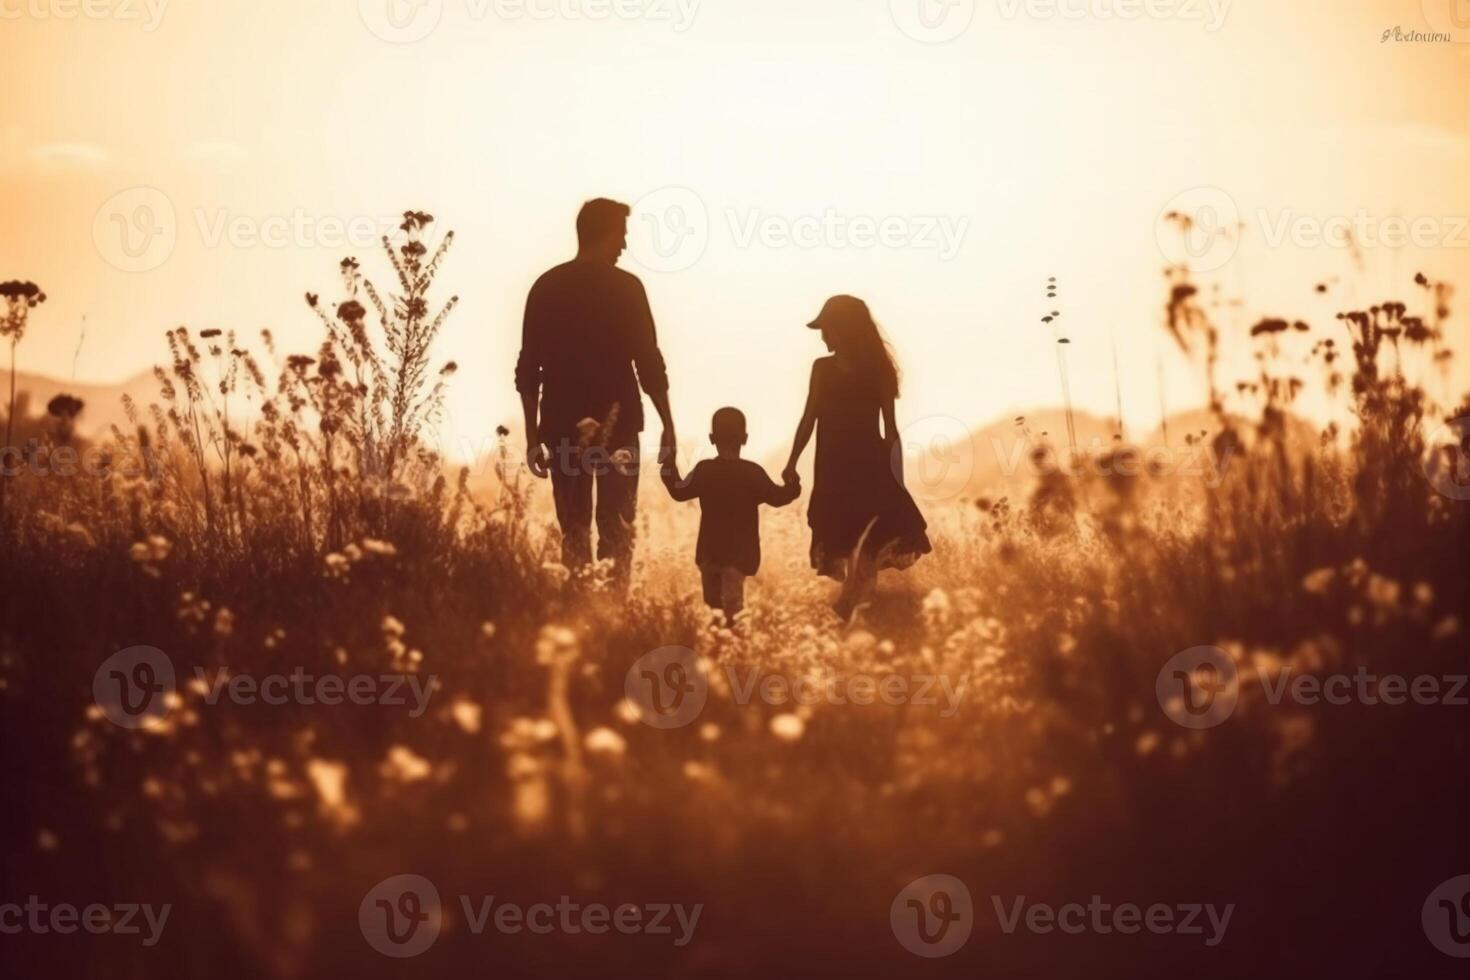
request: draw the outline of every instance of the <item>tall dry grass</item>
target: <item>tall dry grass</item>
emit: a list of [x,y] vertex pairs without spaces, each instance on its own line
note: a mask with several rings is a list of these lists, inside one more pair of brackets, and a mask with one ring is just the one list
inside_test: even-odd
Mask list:
[[[626,938],[470,936],[459,921],[415,968],[549,976],[590,960],[614,975],[728,975],[820,969],[873,977],[921,966],[956,974],[1228,975],[1440,969],[1418,930],[1418,903],[1437,882],[1466,869],[1463,708],[1269,704],[1262,681],[1288,672],[1465,673],[1466,507],[1422,477],[1437,410],[1413,372],[1418,359],[1441,364],[1448,287],[1420,280],[1417,305],[1386,303],[1314,326],[1266,317],[1253,331],[1258,377],[1217,378],[1220,330],[1186,270],[1170,270],[1167,328],[1203,367],[1219,427],[1207,437],[1220,482],[1151,471],[1122,443],[1100,467],[1042,452],[1035,500],[936,509],[934,556],[885,588],[858,628],[843,628],[807,567],[799,513],[767,515],[766,564],[740,630],[712,630],[695,593],[690,517],[647,505],[630,596],[551,564],[555,541],[504,450],[495,499],[476,499],[425,446],[448,371],[432,368],[431,344],[450,307],[430,316],[429,289],[449,242],[427,255],[424,215],[407,216],[407,243],[388,247],[400,293],[385,301],[350,260],[335,309],[310,296],[325,333],[313,356],[275,354],[271,373],[229,333],[172,331],[160,405],[136,408],[137,431],[112,434],[106,473],[14,477],[0,582],[0,699],[5,751],[7,887],[178,903],[167,941],[150,951],[118,944],[11,947],[13,962],[81,975],[398,975],[357,934],[357,902],[377,880],[410,870],[435,880],[441,892],[540,900],[704,902],[707,912],[688,948]],[[1238,903],[1229,943],[1208,951],[1179,941],[1000,935],[985,895]],[[395,707],[208,704],[193,671],[414,674],[433,688],[422,718]],[[937,871],[965,878],[977,896],[977,932],[965,954],[933,965],[908,959],[888,931],[888,903],[911,878]],[[92,671],[113,651],[137,643],[166,650],[181,679],[175,705],[155,730],[122,731],[90,705]],[[1229,724],[1206,732],[1177,728],[1159,708],[1154,679],[1172,654],[1217,644],[1242,668],[1241,705]],[[952,713],[938,706],[739,703],[739,683],[767,674],[826,683],[859,675],[945,678],[962,697]],[[710,701],[695,724],[665,732],[640,724],[624,699],[625,673],[646,652],[673,644],[695,649],[709,673]],[[1342,395],[1357,423],[1304,452],[1287,437],[1293,402],[1312,384]],[[68,443],[55,427],[34,448],[43,459]],[[1315,357],[1319,378],[1295,375],[1301,353]]]

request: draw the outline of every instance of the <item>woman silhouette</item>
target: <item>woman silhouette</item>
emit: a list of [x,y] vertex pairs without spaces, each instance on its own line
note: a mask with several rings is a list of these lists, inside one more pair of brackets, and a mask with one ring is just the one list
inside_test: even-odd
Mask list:
[[895,361],[864,301],[850,296],[837,296],[827,301],[811,328],[818,329],[831,355],[814,361],[808,398],[784,475],[792,478],[815,429],[817,439],[815,477],[807,519],[812,530],[811,563],[818,573],[846,583],[834,608],[845,621],[872,594],[880,568],[906,568],[931,550],[925,521],[903,483],[903,453],[894,411],[900,382]]

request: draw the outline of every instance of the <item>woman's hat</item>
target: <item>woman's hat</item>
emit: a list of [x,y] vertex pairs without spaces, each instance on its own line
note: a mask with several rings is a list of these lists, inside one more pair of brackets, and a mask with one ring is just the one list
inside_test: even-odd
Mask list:
[[838,295],[827,300],[816,319],[807,324],[809,328],[816,329],[844,322],[853,322],[871,318],[866,302],[849,295]]

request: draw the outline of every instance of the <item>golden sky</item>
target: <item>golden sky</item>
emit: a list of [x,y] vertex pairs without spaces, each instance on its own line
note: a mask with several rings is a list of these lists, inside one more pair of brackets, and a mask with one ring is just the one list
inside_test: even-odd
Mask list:
[[[1157,423],[1156,359],[1164,354],[1170,408],[1200,403],[1199,382],[1162,333],[1160,213],[1172,206],[1245,226],[1237,244],[1190,255],[1203,277],[1244,298],[1238,334],[1263,314],[1327,323],[1336,309],[1398,296],[1417,269],[1470,286],[1470,0],[485,0],[0,0],[0,75],[8,98],[0,126],[0,277],[36,279],[51,294],[20,349],[22,369],[86,381],[119,381],[162,359],[168,327],[273,329],[284,349],[311,350],[320,332],[301,295],[338,296],[336,263],[350,253],[384,286],[392,279],[371,241],[384,222],[408,207],[430,211],[458,235],[440,293],[462,295],[437,352],[460,363],[443,438],[452,453],[469,455],[517,412],[511,378],[525,293],[537,274],[573,253],[575,209],[593,195],[637,202],[628,267],[646,281],[673,378],[675,409],[685,438],[704,432],[714,407],[744,407],[758,453],[789,440],[819,340],[801,327],[833,292],[865,296],[896,345],[906,376],[903,419],[945,416],[973,425],[1060,399],[1043,282],[1057,276],[1078,405],[1101,414],[1114,410],[1113,345],[1118,347],[1125,413],[1136,428]],[[1337,296],[1323,300],[1310,287],[1337,276]],[[1354,228],[1362,262],[1333,235]],[[1470,355],[1465,312],[1451,339]]]

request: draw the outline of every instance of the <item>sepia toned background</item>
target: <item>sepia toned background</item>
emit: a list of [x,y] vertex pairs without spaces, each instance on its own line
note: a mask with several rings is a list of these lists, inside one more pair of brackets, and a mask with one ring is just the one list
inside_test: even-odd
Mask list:
[[[1470,431],[1464,302],[1470,285],[1470,4],[1465,0],[152,0],[0,0],[0,392],[0,788],[0,976],[78,977],[714,976],[1463,977],[1470,945],[1470,795],[1465,794]],[[686,473],[713,408],[735,403],[750,416],[752,457],[777,474],[821,342],[803,325],[838,291],[868,298],[904,366],[903,454],[849,453],[829,411],[815,436],[826,463],[789,505],[759,514],[761,561],[736,616],[710,607],[701,587],[701,507],[674,501],[645,462],[637,509],[600,522],[598,544],[636,542],[626,561],[587,561],[524,462],[512,379],[523,300],[535,277],[573,254],[576,209],[599,194],[634,205],[626,267],[646,281],[668,358]],[[524,929],[487,914],[499,909],[678,910],[675,928]],[[840,497],[867,527],[841,570],[828,563],[821,506]],[[595,424],[562,480],[604,448]],[[145,931],[125,933],[114,914],[143,908]],[[341,281],[347,255],[378,292]]]
[[[1203,405],[1201,379],[1160,333],[1162,265],[1183,255],[1204,280],[1250,300],[1225,318],[1244,327],[1266,315],[1321,321],[1340,308],[1382,301],[1418,270],[1450,283],[1470,283],[1470,17],[1451,0],[1185,2],[1153,5],[913,0],[652,0],[600,5],[561,0],[368,0],[97,3],[90,14],[41,0],[5,0],[0,78],[9,94],[0,143],[0,266],[24,269],[52,294],[43,322],[26,340],[22,370],[73,383],[124,384],[163,358],[162,331],[177,326],[273,332],[286,349],[314,346],[318,324],[300,299],[307,290],[336,297],[336,264],[344,254],[368,258],[405,208],[429,210],[458,241],[441,283],[463,298],[435,353],[461,367],[438,438],[449,457],[471,461],[490,446],[494,425],[517,418],[511,377],[524,295],[537,274],[572,254],[575,209],[598,194],[637,203],[626,267],[645,278],[674,376],[675,407],[686,439],[723,403],[747,409],[755,451],[766,455],[790,438],[817,340],[801,328],[830,293],[865,296],[895,344],[906,376],[903,418],[952,417],[968,428],[1060,401],[1051,334],[1038,317],[1057,307],[1076,362],[1071,393],[1079,410],[1123,416],[1134,430],[1155,428],[1162,413]],[[1173,208],[1199,221],[1189,254],[1159,217]],[[1247,343],[1226,337],[1225,373],[1249,372]],[[1383,40],[1393,29],[1449,32],[1450,41]],[[1309,393],[1296,410],[1320,423],[1336,415]],[[1056,306],[1043,295],[1047,276],[1061,279]],[[1464,363],[1438,397],[1464,389]]]

